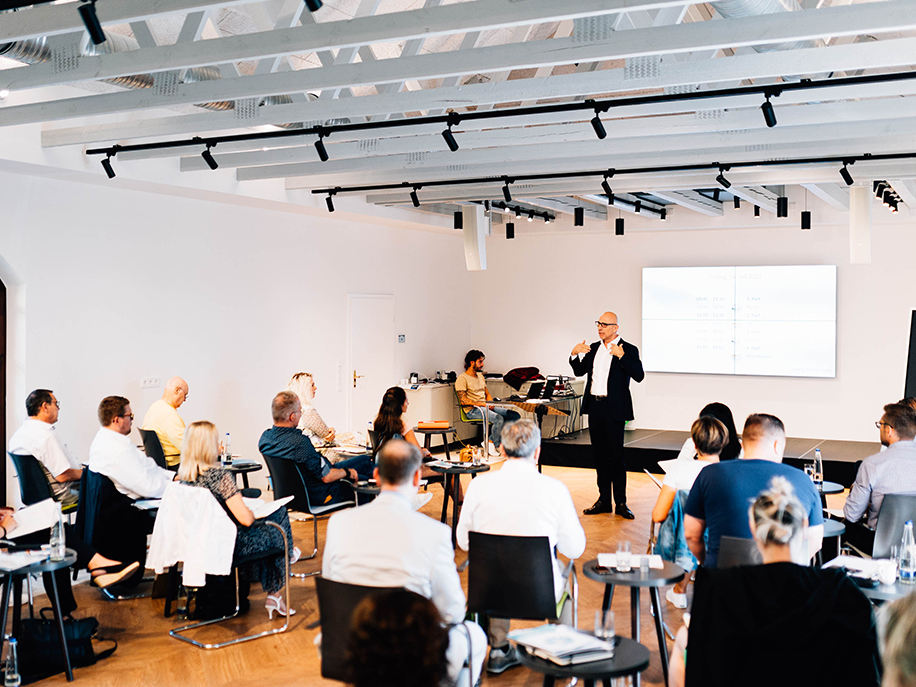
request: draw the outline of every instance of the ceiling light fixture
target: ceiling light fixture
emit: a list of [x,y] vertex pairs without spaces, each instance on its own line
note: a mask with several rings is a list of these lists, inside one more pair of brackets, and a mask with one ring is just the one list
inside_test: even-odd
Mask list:
[[422,186],[418,185],[413,187],[413,188],[409,195],[412,203],[414,207],[420,207],[420,202],[417,192]]
[[609,169],[604,175],[603,180],[601,184],[603,190],[608,199],[608,204],[613,206],[613,192],[611,187],[608,181],[609,178],[613,177],[615,173],[615,169]]
[[116,174],[112,166],[111,161],[112,153],[109,153],[109,155],[101,160],[101,164],[107,175],[109,179],[115,178]]
[[788,197],[777,197],[777,218],[784,218],[788,217]]
[[723,173],[731,168],[727,166],[719,166],[719,173],[716,178],[716,180],[722,187],[726,189],[730,188],[731,184],[725,177]]
[[322,0],[305,0],[305,3],[310,12],[315,12],[323,6]]
[[634,210],[635,214],[641,214],[642,204],[641,200],[636,200],[634,203]]
[[219,166],[217,162],[210,151],[210,149],[216,145],[215,143],[211,143],[207,142],[205,150],[201,152],[201,156],[211,170],[216,170]]
[[515,239],[515,224],[511,222],[507,223],[505,228],[506,232],[506,239]]
[[332,197],[336,193],[332,191],[328,193],[326,200],[326,204],[329,212],[334,213],[335,209]]
[[666,208],[661,208],[659,211],[659,219],[662,221],[666,221],[667,217],[667,212]]
[[596,114],[591,120],[591,124],[598,139],[604,139],[607,137],[607,133],[596,109]]
[[760,218],[761,214],[759,205],[755,205],[754,208],[754,212],[753,214],[755,218]]
[[811,212],[806,210],[801,212],[801,230],[811,230]]
[[453,152],[459,151],[459,145],[452,132],[451,127],[460,123],[460,118],[458,114],[450,111],[449,115],[447,128],[441,134],[449,149]]
[[329,160],[329,156],[327,152],[325,144],[323,143],[323,139],[326,133],[319,131],[318,135],[318,139],[315,141],[314,146],[321,161],[325,162]]
[[740,197],[736,195],[733,199],[733,204],[735,209],[740,209],[741,205],[741,201]]
[[527,220],[529,222],[533,222],[534,214],[534,212],[529,212]]
[[82,3],[78,9],[79,13],[92,42],[96,45],[98,45],[106,42],[106,36],[97,16],[95,6],[96,0],[82,0]]
[[777,121],[773,105],[770,101],[771,93],[766,93],[766,100],[760,107],[763,114],[765,123],[766,123],[767,127],[772,128],[777,125]]
[[511,193],[509,188],[509,184],[513,181],[507,178],[504,178],[504,185],[502,188],[503,195],[507,203],[512,202],[512,198]]
[[624,236],[624,218],[618,217],[615,223],[615,234],[619,236]]
[[453,216],[454,220],[454,229],[459,230],[463,230],[463,211],[456,211]]
[[579,206],[574,209],[574,226],[579,227],[584,226],[584,207]]
[[847,167],[848,164],[854,164],[854,161],[850,162],[844,161],[842,167],[839,171],[839,173],[846,185],[850,186],[854,184],[854,180],[852,176]]

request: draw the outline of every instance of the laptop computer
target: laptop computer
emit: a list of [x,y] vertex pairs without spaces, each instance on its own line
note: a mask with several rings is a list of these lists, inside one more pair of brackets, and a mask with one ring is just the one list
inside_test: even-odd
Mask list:
[[552,398],[555,389],[557,384],[557,379],[548,379],[542,394],[541,398],[545,400]]
[[529,388],[527,394],[526,399],[539,399],[542,391],[545,385],[544,382],[537,381],[532,383]]

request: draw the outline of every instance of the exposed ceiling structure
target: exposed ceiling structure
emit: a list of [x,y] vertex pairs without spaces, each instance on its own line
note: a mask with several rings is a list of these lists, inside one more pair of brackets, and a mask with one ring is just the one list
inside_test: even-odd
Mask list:
[[[312,13],[302,0],[97,0],[95,8],[109,40],[96,47],[89,39],[74,2],[44,3],[0,13],[0,99],[13,92],[29,96],[0,104],[0,127],[42,122],[41,146],[79,150],[230,135],[417,119],[406,127],[335,131],[321,139],[328,159],[321,161],[314,134],[117,153],[110,161],[117,174],[119,161],[174,158],[187,176],[212,173],[202,151],[209,150],[220,169],[234,168],[238,182],[268,181],[287,189],[341,189],[337,195],[358,195],[375,204],[414,207],[409,192],[415,191],[420,211],[449,213],[466,204],[488,201],[552,216],[586,206],[585,219],[607,219],[607,195],[600,176],[529,180],[511,184],[511,203],[503,188],[508,178],[596,170],[636,170],[607,179],[619,201],[614,209],[660,217],[663,210],[719,216],[736,197],[774,215],[784,186],[800,186],[837,209],[849,208],[849,192],[836,161],[779,166],[778,160],[916,152],[916,79],[864,82],[828,88],[785,90],[770,99],[777,124],[768,127],[760,92],[681,100],[677,94],[911,72],[916,64],[916,1],[732,0],[705,3],[676,0],[330,0]],[[599,139],[590,109],[460,121],[450,128],[459,149],[450,151],[441,124],[423,123],[420,118],[440,115],[506,111],[534,106],[668,94],[672,98],[611,108],[599,114],[605,137]],[[884,180],[903,204],[916,205],[916,159],[858,160],[847,169],[859,185]],[[727,169],[728,189],[715,180],[721,169],[664,169],[714,163]],[[348,187],[404,185],[403,190],[347,191]],[[771,164],[727,167],[731,164],[760,160]],[[429,184],[481,178],[474,184]]]

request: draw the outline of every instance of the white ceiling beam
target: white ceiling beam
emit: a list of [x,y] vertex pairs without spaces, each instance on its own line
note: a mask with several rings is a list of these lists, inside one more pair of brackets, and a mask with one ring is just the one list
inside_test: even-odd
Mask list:
[[719,217],[724,215],[723,203],[719,202],[700,194],[692,190],[681,190],[659,191],[653,190],[652,194],[662,199],[707,216],[714,217]]
[[569,197],[549,198],[524,196],[519,198],[520,201],[529,205],[553,211],[557,213],[574,214],[575,208],[581,206],[586,216],[592,219],[603,221],[607,221],[607,208],[602,206],[597,206],[590,204],[582,205],[574,199]]
[[804,184],[803,186],[814,195],[833,207],[838,210],[845,211],[849,210],[850,204],[848,188],[834,184]]
[[758,206],[762,209],[773,214],[776,214],[777,195],[761,186],[738,186],[734,184],[727,190],[733,195],[743,199],[752,204]]
[[[407,79],[436,78],[465,73],[566,64],[588,60],[605,60],[633,56],[679,52],[725,45],[759,44],[813,38],[827,31],[833,33],[901,31],[916,28],[916,4],[909,0],[887,0],[879,13],[866,4],[763,16],[621,32],[616,41],[581,44],[570,38],[551,40],[547,51],[541,41],[476,49],[456,55],[446,52],[367,64],[341,65],[326,69],[310,69],[179,85],[173,95],[132,91],[86,96],[8,107],[0,111],[0,125],[23,124],[238,98],[292,93],[310,89],[322,89],[382,83]],[[462,5],[433,8],[443,10]],[[398,17],[396,13],[382,17]]]
[[[381,115],[399,112],[429,111],[488,103],[630,91],[634,89],[658,89],[697,83],[705,79],[726,80],[742,76],[757,79],[773,74],[798,72],[801,62],[814,71],[833,71],[853,64],[875,69],[899,68],[910,64],[916,51],[916,39],[906,38],[830,48],[799,50],[798,54],[768,53],[711,60],[700,70],[694,62],[678,62],[669,57],[661,58],[659,77],[627,80],[624,69],[554,76],[539,81],[517,80],[496,84],[478,84],[422,91],[360,97],[351,101],[326,101],[258,108],[256,125],[280,124],[291,121],[322,121],[354,115],[356,111],[368,115]],[[208,112],[47,130],[42,131],[42,145],[48,147],[188,134],[235,129],[240,124],[233,112]],[[788,92],[774,100],[778,114],[786,105],[811,100],[834,100],[916,93],[916,88],[906,82],[864,86],[834,87],[805,92]],[[679,103],[613,109],[615,116],[626,117],[697,109],[721,109],[745,102],[748,106],[759,104],[759,95],[747,98],[712,99],[691,105]],[[569,120],[573,114],[545,117],[526,117],[525,124]]]
[[[389,42],[571,19],[575,17],[618,13],[629,7],[659,7],[688,4],[694,0],[566,0],[560,4],[550,0],[477,0],[471,12],[466,3],[356,18],[343,21],[312,23],[283,30],[238,35],[198,42],[192,47],[172,45],[152,49],[80,58],[78,68],[66,73],[66,82],[54,74],[51,65],[32,65],[7,86],[12,89],[32,88],[81,80],[113,78],[119,76],[281,56],[353,48],[380,42]],[[172,0],[173,4],[210,6],[240,4],[242,2],[196,2]],[[70,30],[84,29],[79,16],[70,8],[74,26]],[[136,5],[153,5],[157,3],[144,0]],[[0,43],[17,40],[0,36]]]
[[[0,44],[47,36],[86,31],[75,3],[38,5],[15,12],[5,12],[0,26]],[[230,7],[246,4],[251,0],[141,0],[107,0],[97,7],[97,16],[103,25],[127,23],[145,20],[166,14],[181,13],[216,7]]]

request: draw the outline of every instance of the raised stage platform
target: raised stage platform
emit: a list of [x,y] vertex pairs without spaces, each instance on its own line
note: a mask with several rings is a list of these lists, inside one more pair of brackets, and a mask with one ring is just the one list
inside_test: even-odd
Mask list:
[[[858,462],[880,450],[880,443],[789,437],[783,462],[801,468],[805,462],[813,462],[815,449],[820,448],[824,463],[825,479],[849,486],[854,482]],[[662,474],[657,462],[675,458],[689,435],[688,431],[642,429],[630,429],[625,432],[625,451],[628,472],[641,472],[646,469],[653,473]],[[559,438],[545,439],[542,443],[541,464],[572,467],[593,468],[593,463],[588,431],[583,430]]]

